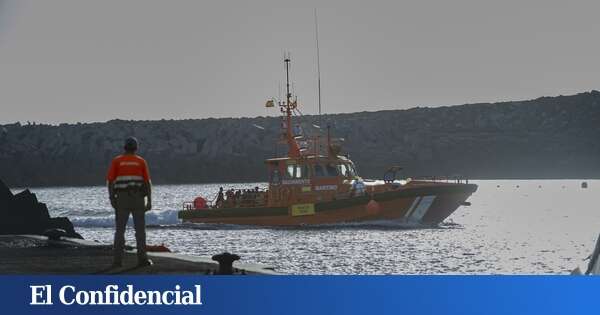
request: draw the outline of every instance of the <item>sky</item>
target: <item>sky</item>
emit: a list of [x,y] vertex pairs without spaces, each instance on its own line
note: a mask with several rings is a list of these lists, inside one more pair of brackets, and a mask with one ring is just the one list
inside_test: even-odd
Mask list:
[[283,52],[291,52],[293,86],[304,114],[317,113],[317,87],[314,9],[318,11],[323,113],[336,113],[528,99],[544,96],[573,94],[600,88],[600,1],[511,0],[397,1],[255,1],[52,0],[0,0],[0,123],[32,121],[51,124],[129,119],[140,120],[269,116],[278,115],[277,110],[264,108],[265,100],[279,96],[279,86],[284,84]]

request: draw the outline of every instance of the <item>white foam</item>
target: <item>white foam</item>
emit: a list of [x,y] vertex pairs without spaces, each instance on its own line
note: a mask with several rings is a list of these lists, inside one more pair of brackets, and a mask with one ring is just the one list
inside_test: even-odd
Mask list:
[[[174,210],[154,210],[152,211],[146,212],[146,225],[170,225],[179,224],[180,222],[177,216],[178,211]],[[115,222],[114,215],[107,216],[96,216],[74,217],[70,218],[71,222],[76,226],[83,227],[114,227]],[[130,216],[128,223],[129,227],[133,225],[133,221]]]

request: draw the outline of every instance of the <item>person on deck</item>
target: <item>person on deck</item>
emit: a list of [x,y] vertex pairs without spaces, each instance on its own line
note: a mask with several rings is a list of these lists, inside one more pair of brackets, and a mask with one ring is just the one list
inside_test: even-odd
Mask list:
[[240,189],[238,189],[235,193],[235,195],[236,205],[234,206],[238,207],[240,206],[242,193]]
[[223,204],[225,200],[224,196],[223,187],[220,187],[219,190],[215,204],[217,208],[222,208]]

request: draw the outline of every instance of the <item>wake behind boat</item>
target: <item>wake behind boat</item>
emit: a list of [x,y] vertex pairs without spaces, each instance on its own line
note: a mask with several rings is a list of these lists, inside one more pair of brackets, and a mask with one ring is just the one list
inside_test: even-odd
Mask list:
[[[448,217],[460,206],[469,204],[466,200],[477,189],[476,185],[455,178],[453,182],[434,180],[395,179],[401,167],[391,167],[385,172],[383,180],[367,180],[360,177],[353,162],[346,156],[340,154],[341,150],[338,139],[332,139],[328,128],[326,142],[319,136],[304,136],[300,125],[294,125],[293,114],[298,112],[297,98],[292,99],[289,80],[290,57],[284,59],[286,69],[287,87],[286,100],[277,102],[282,113],[282,139],[288,147],[287,156],[265,160],[269,174],[269,185],[267,190],[261,191],[257,189],[248,190],[243,194],[228,192],[226,200],[223,193],[214,205],[201,196],[193,202],[184,202],[184,208],[177,216],[185,222],[269,226],[287,226],[320,225],[348,222],[358,222],[390,220],[400,223],[427,225],[436,225]],[[266,107],[275,107],[275,100],[268,100]],[[324,144],[327,150],[321,150]]]

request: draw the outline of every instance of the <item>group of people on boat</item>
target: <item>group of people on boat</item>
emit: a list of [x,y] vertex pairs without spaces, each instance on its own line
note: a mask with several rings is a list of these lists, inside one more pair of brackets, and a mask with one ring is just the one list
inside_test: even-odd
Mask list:
[[253,207],[265,204],[267,195],[265,191],[261,191],[257,185],[254,189],[238,189],[236,190],[232,188],[224,191],[223,187],[220,187],[216,199],[214,206],[217,208],[249,207]]

